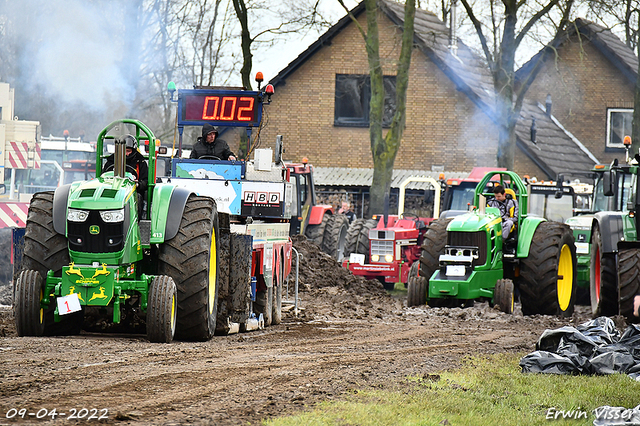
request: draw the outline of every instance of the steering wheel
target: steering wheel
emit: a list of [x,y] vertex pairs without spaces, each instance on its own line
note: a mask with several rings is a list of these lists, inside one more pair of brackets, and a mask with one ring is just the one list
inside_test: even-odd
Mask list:
[[216,156],[212,155],[203,155],[198,158],[199,159],[217,160],[222,161],[222,159]]
[[401,218],[412,218],[416,221],[420,219],[419,218],[416,214],[408,212],[403,212],[401,216]]
[[[127,164],[126,167],[126,172],[128,172],[134,175],[136,178],[137,179],[139,178],[137,172],[137,170],[132,166]],[[110,164],[105,168],[104,172],[110,171],[115,169],[115,165],[114,164]]]

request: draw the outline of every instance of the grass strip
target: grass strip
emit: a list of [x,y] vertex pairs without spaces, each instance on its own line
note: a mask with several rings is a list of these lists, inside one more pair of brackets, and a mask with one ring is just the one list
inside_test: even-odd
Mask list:
[[640,383],[620,374],[605,376],[581,376],[522,374],[518,363],[523,354],[501,354],[484,357],[472,357],[465,360],[462,367],[453,371],[408,378],[394,390],[356,390],[344,400],[320,403],[309,411],[291,416],[276,418],[264,423],[272,426],[297,425],[506,425],[593,424],[596,408],[606,405],[631,409],[640,404]]

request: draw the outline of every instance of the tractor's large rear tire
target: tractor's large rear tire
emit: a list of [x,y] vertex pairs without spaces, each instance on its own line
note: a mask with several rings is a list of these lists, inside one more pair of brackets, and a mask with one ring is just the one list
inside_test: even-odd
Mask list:
[[304,233],[308,240],[322,248],[325,234],[325,230],[331,214],[325,213],[322,220],[320,224],[312,225],[307,225]]
[[177,309],[177,291],[174,280],[168,276],[157,276],[152,281],[149,290],[147,315],[146,317],[147,337],[150,342],[155,343],[170,343],[173,339],[176,327]]
[[45,331],[45,311],[41,306],[41,301],[44,296],[45,286],[42,277],[38,271],[32,270],[23,270],[18,276],[16,281],[14,307],[16,329],[18,336],[42,336]]
[[528,257],[521,260],[519,280],[520,298],[524,315],[540,314],[551,315],[569,316],[573,313],[576,296],[577,280],[577,266],[573,233],[568,225],[555,222],[542,222],[538,226],[533,236]]
[[64,235],[56,233],[53,227],[53,192],[34,193],[30,203],[25,232],[25,242],[23,258],[20,270],[37,270],[43,278],[47,276],[48,270],[53,270],[56,276],[61,276],[61,270],[63,266],[68,266],[70,262],[67,239]]
[[412,264],[409,274],[407,292],[407,305],[408,307],[424,305],[426,303],[427,279],[419,274],[419,270],[420,262],[417,261]]
[[419,275],[423,277],[428,281],[439,266],[439,258],[441,254],[444,254],[444,249],[447,242],[447,233],[446,229],[452,218],[442,219],[433,221],[425,234],[421,250]]
[[616,270],[616,266],[617,262],[615,253],[603,253],[602,246],[602,236],[598,226],[596,226],[593,231],[592,240],[590,248],[591,259],[590,266],[590,298],[593,317],[604,316],[612,316],[618,314],[618,274]]
[[160,275],[169,275],[176,283],[178,299],[177,322],[175,335],[176,339],[201,341],[208,340],[214,334],[216,326],[218,290],[218,217],[215,201],[208,197],[192,195],[187,200],[177,235],[160,246],[158,271]]
[[344,214],[335,214],[328,217],[327,221],[325,231],[322,243],[322,250],[340,263],[344,255],[347,233],[349,226],[349,220]]
[[640,249],[628,249],[620,250],[618,254],[619,305],[619,313],[627,318],[628,321],[635,323],[640,320],[633,315],[634,299],[640,292]]
[[348,229],[345,244],[344,257],[350,257],[351,253],[362,254],[365,256],[365,263],[369,263],[369,251],[370,247],[369,240],[369,231],[377,226],[377,221],[373,219],[367,219],[362,218],[358,219],[355,219],[350,225]]
[[[26,224],[24,250],[22,261],[18,268],[22,271],[30,270],[38,272],[44,284],[49,270],[53,271],[55,276],[61,277],[62,267],[70,264],[70,259],[66,235],[58,234],[53,228],[53,202],[54,192],[50,191],[33,194],[30,204]],[[44,335],[69,335],[78,334],[81,330],[83,322],[83,311],[61,316],[61,321],[54,323],[54,313],[57,301],[55,297],[50,297],[50,305],[43,311],[44,323]]]

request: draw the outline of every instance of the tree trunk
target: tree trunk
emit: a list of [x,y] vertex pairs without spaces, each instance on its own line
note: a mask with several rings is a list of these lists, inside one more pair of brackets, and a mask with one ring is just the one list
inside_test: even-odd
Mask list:
[[500,45],[500,53],[496,69],[497,75],[495,83],[496,97],[499,128],[499,136],[497,158],[497,167],[504,167],[510,170],[514,170],[515,141],[515,126],[517,121],[513,118],[519,116],[519,111],[514,111],[515,107],[513,98],[514,92],[513,82],[515,81],[515,31],[517,19],[517,8],[515,0],[503,1],[505,8],[505,21],[502,39]]
[[[639,152],[640,146],[640,78],[636,78],[636,81],[634,95],[634,108],[632,126],[632,143],[630,155],[632,158]],[[638,72],[638,76],[640,76],[640,63],[639,61]],[[640,42],[637,45],[638,52],[640,53]]]
[[373,178],[370,195],[369,215],[378,214],[384,211],[385,196],[389,193],[395,159],[399,149],[406,122],[406,95],[409,78],[409,70],[412,53],[413,45],[415,10],[415,0],[407,0],[405,4],[401,54],[399,58],[396,79],[396,110],[393,117],[390,128],[384,139],[382,135],[382,123],[384,112],[384,100],[385,96],[382,70],[380,66],[379,45],[377,19],[377,6],[375,0],[365,0],[368,28],[366,42],[369,61],[371,82],[370,121],[370,137],[374,168]]
[[253,40],[251,38],[248,25],[248,12],[244,0],[233,0],[233,3],[236,14],[241,25],[241,44],[243,55],[243,64],[240,72],[241,74],[243,87],[248,90],[252,90],[251,78],[252,62],[251,44]]
[[507,170],[514,170],[514,162],[516,139],[515,130],[516,120],[511,119],[514,115],[514,104],[512,96],[510,96],[511,91],[507,90],[512,86],[507,86],[505,92],[506,96],[502,96],[498,95],[496,101],[499,103],[496,106],[499,131],[498,139],[497,166],[507,168]]

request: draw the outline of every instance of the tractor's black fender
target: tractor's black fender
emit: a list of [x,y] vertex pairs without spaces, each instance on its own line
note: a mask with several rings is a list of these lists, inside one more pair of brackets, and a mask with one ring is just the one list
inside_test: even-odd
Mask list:
[[596,224],[600,231],[603,253],[614,253],[618,251],[618,242],[622,241],[624,235],[623,232],[623,212],[597,212],[594,217],[591,228],[591,235],[592,237]]
[[185,188],[177,187],[172,191],[167,215],[164,239],[166,241],[170,240],[175,237],[179,229],[183,215],[185,206],[188,198],[193,192]]
[[445,210],[440,214],[439,219],[442,220],[455,217],[464,214],[468,213],[468,210]]
[[72,183],[58,187],[55,191],[53,201],[53,210],[52,214],[53,220],[53,226],[56,233],[66,235],[66,225],[67,213],[68,199]]

